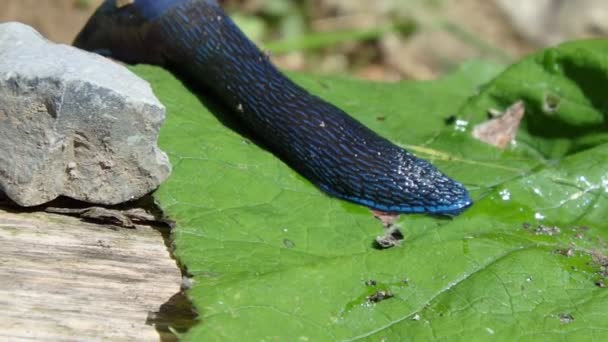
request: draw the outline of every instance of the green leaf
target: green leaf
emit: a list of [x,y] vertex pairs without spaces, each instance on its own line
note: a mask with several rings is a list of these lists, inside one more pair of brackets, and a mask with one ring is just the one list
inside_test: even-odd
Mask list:
[[519,136],[519,142],[528,146],[546,158],[559,158],[597,145],[608,141],[607,119],[608,107],[608,96],[604,93],[608,82],[608,41],[604,40],[573,42],[539,52],[510,67],[506,72],[485,87],[480,95],[472,98],[462,111],[465,118],[475,121],[481,120],[487,109],[493,107],[502,108],[520,99],[524,100],[528,106],[527,115],[522,132]]
[[[195,278],[189,294],[200,315],[200,322],[185,335],[184,340],[305,340],[449,340],[497,338],[501,340],[577,339],[596,340],[608,339],[608,291],[600,287],[608,267],[605,214],[608,207],[608,146],[601,137],[606,125],[598,118],[606,113],[600,98],[582,89],[606,86],[592,70],[605,75],[605,41],[565,45],[524,59],[491,81],[499,68],[472,62],[444,79],[432,82],[388,84],[293,75],[296,82],[349,112],[374,130],[426,158],[470,189],[476,204],[454,220],[415,215],[404,216],[398,221],[405,238],[403,245],[386,251],[372,248],[372,240],[383,231],[365,208],[327,197],[267,151],[261,149],[225,126],[176,80],[160,69],[142,66],[134,70],[150,81],[169,112],[159,142],[168,153],[174,166],[172,177],[154,194],[164,211],[178,223],[173,234],[176,256]],[[484,121],[488,108],[503,109],[523,97],[528,109],[518,141],[526,142],[504,152],[472,139],[469,132],[444,121],[453,114],[475,123]],[[542,97],[546,88],[560,98],[558,109],[550,115],[544,114]],[[587,70],[590,80],[564,71],[564,64]],[[589,128],[581,133],[555,128],[564,122]],[[374,303],[366,299],[382,290],[393,297]],[[547,54],[553,55],[558,67],[547,73]],[[553,134],[539,134],[538,126]]]

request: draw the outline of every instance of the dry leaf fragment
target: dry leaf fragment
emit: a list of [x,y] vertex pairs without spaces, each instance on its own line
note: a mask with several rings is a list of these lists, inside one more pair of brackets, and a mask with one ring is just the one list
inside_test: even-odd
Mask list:
[[525,107],[524,102],[520,100],[509,107],[502,115],[480,124],[476,125],[473,130],[473,136],[479,140],[497,147],[504,150],[513,139],[514,139],[525,112]]

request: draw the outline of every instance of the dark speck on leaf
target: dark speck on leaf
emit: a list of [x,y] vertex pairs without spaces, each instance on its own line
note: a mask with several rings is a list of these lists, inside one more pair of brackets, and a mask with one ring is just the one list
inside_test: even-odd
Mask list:
[[574,317],[571,314],[567,313],[562,313],[558,315],[561,323],[564,324],[568,324],[574,321]]
[[457,117],[455,115],[451,115],[447,117],[444,120],[445,125],[451,125],[455,124]]
[[399,245],[404,238],[403,234],[397,229],[387,231],[389,232],[383,236],[377,237],[374,241],[373,247],[376,249],[386,249],[394,247]]
[[295,243],[292,241],[288,239],[284,239],[283,241],[283,245],[286,247],[284,248],[291,249],[295,247]]
[[566,257],[572,257],[574,254],[574,249],[572,248],[561,248],[563,249],[558,249],[557,248],[556,253],[562,255]]
[[561,232],[560,228],[556,226],[551,226],[539,225],[533,232],[537,235],[541,235],[552,236],[560,234]]
[[549,114],[550,115],[555,113],[559,107],[560,102],[560,98],[556,95],[550,93],[546,93],[544,97],[543,106],[543,110],[545,114]]
[[376,117],[377,122],[378,121],[381,121],[382,122],[386,120],[386,117],[384,116],[380,116]]
[[389,291],[377,291],[377,292],[371,295],[366,298],[368,303],[378,303],[380,302],[394,297],[393,293]]
[[584,231],[585,232],[589,230],[589,227],[585,226],[575,226],[571,228],[571,231],[575,233],[575,237],[578,239],[584,239],[585,237]]
[[365,280],[365,285],[368,286],[374,286],[378,283],[374,280],[367,280],[366,282]]
[[608,256],[605,255],[598,251],[593,251],[591,254],[593,262],[595,265],[599,266],[600,270],[598,273],[602,278],[608,277]]

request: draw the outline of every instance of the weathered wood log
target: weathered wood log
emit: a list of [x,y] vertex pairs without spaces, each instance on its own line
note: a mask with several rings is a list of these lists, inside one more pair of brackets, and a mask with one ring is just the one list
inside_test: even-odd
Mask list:
[[6,341],[21,340],[85,341],[101,340],[124,341],[156,341],[169,336],[150,323],[165,304],[180,291],[181,275],[165,244],[160,231],[148,226],[137,226],[134,230],[83,222],[77,218],[40,212],[28,213],[9,212],[0,208],[0,309],[0,340]]

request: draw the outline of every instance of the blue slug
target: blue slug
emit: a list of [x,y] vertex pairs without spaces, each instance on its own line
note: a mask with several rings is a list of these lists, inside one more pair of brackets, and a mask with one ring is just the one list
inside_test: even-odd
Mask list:
[[74,41],[75,46],[130,63],[144,63],[160,65],[188,76],[232,110],[232,114],[274,153],[314,184],[329,195],[387,213],[424,213],[446,215],[456,215],[472,203],[467,192],[461,184],[447,177],[428,162],[418,158],[372,131],[333,105],[309,93],[285,77],[254,44],[238,28],[214,0],[105,0]]

